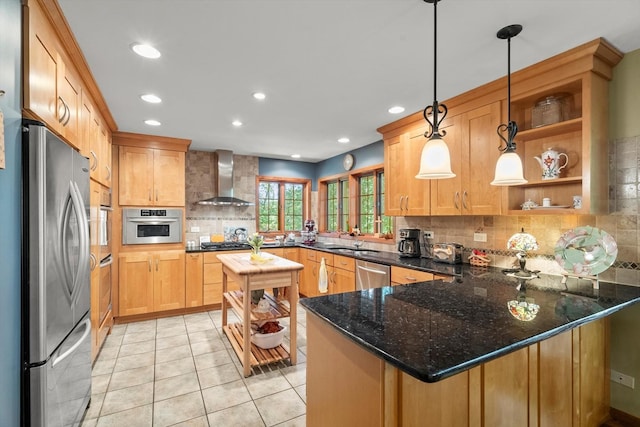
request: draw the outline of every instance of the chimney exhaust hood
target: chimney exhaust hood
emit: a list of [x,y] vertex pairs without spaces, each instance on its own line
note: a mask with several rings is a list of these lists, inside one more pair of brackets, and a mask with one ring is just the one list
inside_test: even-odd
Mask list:
[[221,206],[236,206],[241,207],[255,205],[253,203],[233,197],[233,153],[228,150],[218,150],[214,152],[216,165],[214,173],[216,184],[216,196],[208,199],[202,200],[196,203],[200,205]]

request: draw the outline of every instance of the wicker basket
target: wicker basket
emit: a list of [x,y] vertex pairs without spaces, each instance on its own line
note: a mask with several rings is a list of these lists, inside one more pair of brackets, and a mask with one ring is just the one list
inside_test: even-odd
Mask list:
[[485,267],[489,266],[491,260],[486,260],[473,255],[469,257],[469,262],[472,266],[481,267]]

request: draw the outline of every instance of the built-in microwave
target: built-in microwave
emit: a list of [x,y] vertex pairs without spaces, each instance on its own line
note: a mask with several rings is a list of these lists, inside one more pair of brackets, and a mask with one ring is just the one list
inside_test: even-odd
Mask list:
[[123,211],[123,244],[150,244],[173,243],[182,243],[183,210],[174,208],[125,208]]

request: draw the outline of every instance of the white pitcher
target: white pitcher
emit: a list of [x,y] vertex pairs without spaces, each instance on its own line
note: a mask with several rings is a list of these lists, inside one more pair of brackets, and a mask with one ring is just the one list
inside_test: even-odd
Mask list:
[[[559,177],[561,169],[567,166],[568,162],[568,156],[564,153],[560,153],[550,148],[543,152],[541,157],[534,157],[540,165],[542,169],[542,179],[545,180],[551,179],[555,179]],[[564,155],[564,164],[560,165],[560,160]]]

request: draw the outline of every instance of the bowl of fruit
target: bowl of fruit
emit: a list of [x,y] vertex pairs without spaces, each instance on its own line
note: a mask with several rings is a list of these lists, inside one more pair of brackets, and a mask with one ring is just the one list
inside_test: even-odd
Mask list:
[[487,256],[486,252],[476,249],[474,249],[469,257],[469,263],[474,266],[481,267],[485,267],[489,265],[491,261],[491,258]]
[[251,342],[262,349],[269,349],[277,347],[282,344],[286,327],[279,324],[279,321],[267,321],[256,324],[252,324],[252,329]]

